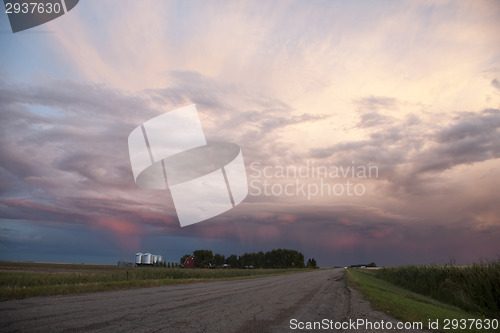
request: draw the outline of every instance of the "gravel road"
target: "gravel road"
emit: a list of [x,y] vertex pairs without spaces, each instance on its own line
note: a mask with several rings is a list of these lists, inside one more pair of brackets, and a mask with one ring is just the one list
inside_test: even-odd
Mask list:
[[[0,302],[0,332],[7,332],[208,332],[298,332],[307,330],[291,329],[291,320],[295,319],[299,322],[313,322],[325,319],[340,322],[361,319],[390,322],[396,325],[396,321],[384,313],[372,310],[367,302],[363,300],[357,291],[345,285],[343,269],[333,269],[285,275],[230,281],[220,281],[75,295],[33,298]],[[315,331],[356,332],[401,332],[397,330],[374,330],[361,329],[353,330],[349,329]],[[405,330],[402,332],[424,332],[421,330]]]

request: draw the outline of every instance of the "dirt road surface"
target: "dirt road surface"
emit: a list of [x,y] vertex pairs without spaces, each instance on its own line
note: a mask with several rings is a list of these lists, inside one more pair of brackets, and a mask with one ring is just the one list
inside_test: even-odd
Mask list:
[[424,332],[420,330],[392,330],[353,328],[334,330],[298,330],[300,323],[328,320],[335,322],[345,322],[363,319],[373,322],[390,321],[396,327],[396,321],[385,314],[371,309],[369,303],[363,300],[359,293],[345,285],[343,268],[284,275],[240,280],[207,282],[170,286],[63,296],[43,297],[0,302],[0,332],[7,332],[220,332],[300,332],[304,331],[339,332]]

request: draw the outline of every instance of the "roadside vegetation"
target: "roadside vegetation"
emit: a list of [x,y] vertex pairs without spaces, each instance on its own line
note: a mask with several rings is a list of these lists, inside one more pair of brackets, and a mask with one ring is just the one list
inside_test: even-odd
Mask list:
[[500,259],[489,262],[477,263],[467,266],[457,266],[452,262],[443,266],[432,265],[428,266],[406,266],[381,269],[374,272],[376,277],[420,294],[428,296],[434,299],[460,308],[468,312],[474,313],[488,317],[495,317],[500,319]]
[[0,262],[0,300],[53,295],[123,289],[141,287],[147,287],[215,280],[234,279],[293,273],[309,271],[306,269],[191,269],[148,267],[129,267],[125,268],[105,265],[62,264],[10,262]]
[[348,270],[347,277],[349,284],[360,291],[366,299],[368,299],[374,308],[384,312],[391,316],[404,322],[422,322],[425,329],[429,329],[429,321],[439,321],[439,332],[465,332],[469,333],[480,332],[492,332],[492,330],[464,329],[443,330],[444,320],[479,319],[483,318],[466,312],[458,308],[437,301],[431,298],[394,285],[375,277],[372,271],[352,268]]
[[[498,260],[491,262],[476,264],[469,266],[457,266],[450,264],[443,266],[407,266],[378,269],[347,269],[347,279],[350,284],[361,292],[372,304],[375,308],[403,321],[419,321],[424,324],[424,328],[428,328],[429,320],[440,322],[438,331],[445,332],[478,332],[492,332],[496,329],[480,329],[482,324],[491,319],[495,320],[497,324],[500,317],[499,305],[500,299],[500,264]],[[467,320],[467,328],[451,327],[444,329],[444,322],[454,320]]]

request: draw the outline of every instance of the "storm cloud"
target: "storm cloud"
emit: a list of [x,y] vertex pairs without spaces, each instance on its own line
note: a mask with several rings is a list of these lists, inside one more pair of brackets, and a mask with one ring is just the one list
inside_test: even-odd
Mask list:
[[[402,2],[358,5],[349,3],[209,4],[186,6],[179,2],[157,4],[150,1],[120,3],[118,13],[114,2],[87,1],[62,19],[43,25],[49,33],[1,34],[3,58],[0,63],[0,177],[1,259],[113,263],[138,251],[161,253],[170,262],[196,249],[207,248],[226,254],[265,250],[281,247],[297,249],[325,266],[370,262],[385,264],[444,262],[453,256],[462,263],[498,255],[500,230],[498,200],[500,143],[499,38],[500,7],[496,1],[427,3]],[[157,115],[190,104],[196,104],[207,141],[231,141],[241,146],[250,182],[266,180],[276,193],[251,193],[244,202],[228,212],[204,222],[181,229],[169,191],[142,190],[134,184],[126,139],[134,128]],[[376,166],[378,177],[329,177],[264,175],[263,171],[284,168],[348,168]],[[310,198],[278,192],[285,186],[345,186],[347,181],[364,188],[363,195],[317,195]],[[9,27],[3,16],[0,27]],[[258,165],[259,178],[251,165]]]

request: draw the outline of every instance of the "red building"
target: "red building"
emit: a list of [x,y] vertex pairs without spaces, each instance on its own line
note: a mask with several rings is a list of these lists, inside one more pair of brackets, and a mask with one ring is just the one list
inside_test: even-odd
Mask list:
[[192,254],[190,257],[186,259],[183,265],[184,268],[195,268],[194,257]]

